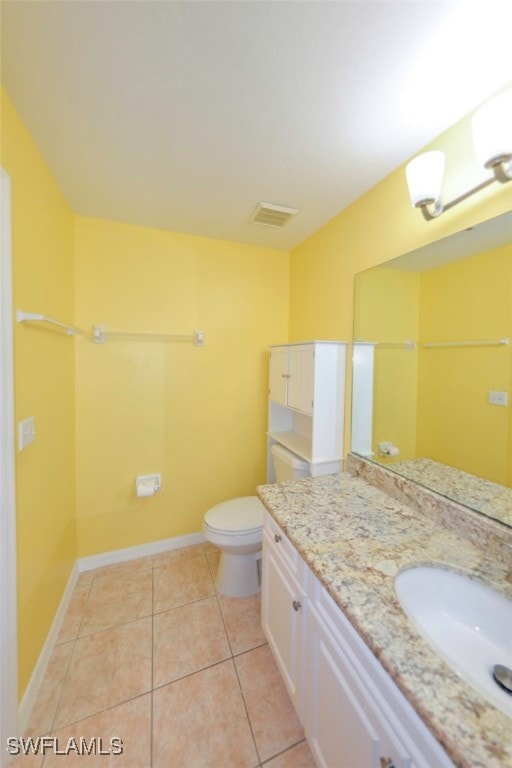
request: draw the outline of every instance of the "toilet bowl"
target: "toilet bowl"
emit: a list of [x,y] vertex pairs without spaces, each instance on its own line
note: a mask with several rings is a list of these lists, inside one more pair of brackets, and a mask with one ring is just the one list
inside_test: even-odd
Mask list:
[[[217,592],[230,597],[245,597],[261,592],[261,557],[264,513],[265,507],[256,496],[235,498],[222,502],[211,508],[205,513],[203,528],[203,537],[222,551],[216,581]],[[271,448],[276,480],[281,481],[308,476],[310,472],[310,464],[282,446],[275,444]]]
[[263,519],[265,508],[256,496],[248,496],[231,499],[218,504],[208,510],[204,516],[203,531],[204,538],[222,551],[216,579],[216,588],[219,593],[231,597],[246,597],[258,593],[261,588],[261,556]]

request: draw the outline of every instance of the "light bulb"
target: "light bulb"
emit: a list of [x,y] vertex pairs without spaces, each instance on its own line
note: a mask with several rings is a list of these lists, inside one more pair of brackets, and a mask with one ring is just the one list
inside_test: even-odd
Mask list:
[[409,162],[406,168],[406,174],[411,202],[414,207],[421,206],[427,204],[439,204],[441,197],[441,188],[444,169],[445,156],[443,152],[435,150],[424,153],[418,156]]
[[507,91],[482,105],[474,114],[472,122],[474,146],[478,161],[486,168],[492,168],[496,165],[512,158],[512,91]]

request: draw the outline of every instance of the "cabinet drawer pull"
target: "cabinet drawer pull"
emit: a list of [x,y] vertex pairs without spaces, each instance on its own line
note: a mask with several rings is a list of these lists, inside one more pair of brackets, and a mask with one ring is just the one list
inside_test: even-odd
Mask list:
[[286,379],[290,379],[291,377],[291,375],[289,374],[283,374],[285,373],[281,374],[281,377]]
[[274,539],[276,543],[278,543],[282,540],[282,536],[281,535],[276,533],[274,536]]
[[392,758],[381,756],[380,759],[380,768],[395,768]]
[[[301,609],[302,605],[301,601],[295,600],[292,603],[293,608],[295,611],[299,611]],[[392,768],[392,766],[388,767],[391,768]]]

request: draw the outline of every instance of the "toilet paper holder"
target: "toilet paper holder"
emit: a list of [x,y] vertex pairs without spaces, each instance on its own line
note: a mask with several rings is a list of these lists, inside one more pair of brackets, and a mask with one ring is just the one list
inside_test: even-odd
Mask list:
[[162,486],[161,479],[161,474],[154,474],[137,476],[135,480],[135,490],[137,498],[142,498],[154,495],[160,491]]
[[386,441],[378,443],[379,455],[391,457],[399,455],[400,451],[392,442]]

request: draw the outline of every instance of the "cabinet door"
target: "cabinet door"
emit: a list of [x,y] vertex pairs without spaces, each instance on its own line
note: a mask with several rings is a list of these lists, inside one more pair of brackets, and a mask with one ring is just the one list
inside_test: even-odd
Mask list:
[[411,764],[400,744],[396,743],[390,735],[386,723],[379,718],[366,691],[359,684],[354,670],[315,609],[310,606],[308,613],[308,639],[307,643],[308,669],[305,686],[308,692],[305,728],[311,749],[320,768],[379,768],[390,765],[400,768],[409,768]]
[[314,386],[314,344],[290,346],[289,350],[288,369],[289,378],[288,381],[288,406],[308,414],[313,414]]
[[271,350],[269,365],[269,396],[270,400],[283,405],[287,405],[288,360],[288,347],[276,347]]
[[263,541],[262,608],[262,626],[271,648],[274,657],[300,719],[303,717],[303,681],[304,669],[303,658],[304,624],[306,603],[303,590],[275,549],[275,546],[265,530]]

